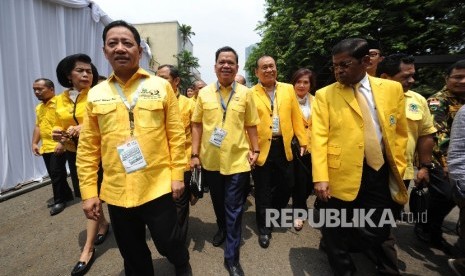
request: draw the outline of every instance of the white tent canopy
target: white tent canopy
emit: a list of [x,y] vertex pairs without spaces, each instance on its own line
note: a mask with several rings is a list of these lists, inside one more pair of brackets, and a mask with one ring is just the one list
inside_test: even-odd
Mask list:
[[[102,52],[102,34],[104,26],[112,21],[96,4],[89,0],[0,0],[0,7],[0,167],[0,194],[13,188],[19,184],[40,179],[46,175],[43,159],[33,156],[31,149],[32,134],[35,122],[35,107],[38,102],[32,90],[32,84],[35,79],[42,77],[48,78],[54,81],[56,93],[60,93],[65,89],[58,84],[55,71],[56,66],[61,59],[68,55],[78,53],[85,53],[91,57],[100,74],[107,76],[111,73],[111,69]],[[141,67],[148,68],[149,54],[147,45],[143,43],[144,53]]]

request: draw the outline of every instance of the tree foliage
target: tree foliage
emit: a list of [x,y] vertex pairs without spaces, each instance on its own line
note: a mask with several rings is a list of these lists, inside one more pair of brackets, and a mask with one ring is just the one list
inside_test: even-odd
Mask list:
[[181,51],[181,52],[176,55],[175,56],[177,60],[178,64],[178,68],[181,81],[180,86],[181,91],[186,91],[187,89],[191,84],[194,77],[191,70],[199,68],[199,59],[193,55],[190,51],[184,50]]
[[196,34],[192,31],[192,27],[190,25],[182,24],[179,29],[180,31],[183,43],[183,48],[184,48],[187,41],[189,39]]
[[[348,37],[357,37],[368,38],[380,41],[385,54],[403,52],[415,55],[460,54],[465,53],[465,0],[387,0],[383,1],[375,0],[356,1],[340,0],[266,0],[266,9],[265,20],[258,25],[257,30],[263,39],[251,53],[246,63],[246,69],[250,76],[254,76],[256,59],[265,54],[275,57],[279,71],[278,79],[282,81],[289,81],[293,73],[299,68],[304,67],[314,70],[318,76],[317,86],[321,87],[330,83],[334,80],[328,68],[331,62],[330,49],[339,41]],[[423,79],[419,75],[416,83],[422,83],[428,89],[437,89],[445,83],[443,79],[438,80],[438,68],[419,69],[427,73]]]

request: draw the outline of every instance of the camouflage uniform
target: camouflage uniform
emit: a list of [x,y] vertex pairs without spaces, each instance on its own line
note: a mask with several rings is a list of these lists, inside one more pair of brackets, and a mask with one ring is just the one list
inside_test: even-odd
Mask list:
[[455,115],[461,106],[465,104],[465,98],[460,98],[456,96],[445,87],[435,94],[428,98],[427,102],[434,121],[434,125],[437,130],[435,137],[437,142],[433,151],[433,160],[443,167],[447,166],[446,161],[448,146],[449,146],[450,132]]
[[441,90],[427,99],[428,105],[433,118],[434,125],[437,130],[435,137],[436,144],[433,150],[433,161],[438,167],[430,170],[429,199],[428,217],[427,222],[423,227],[424,231],[429,232],[430,236],[429,240],[432,246],[442,249],[444,248],[444,241],[442,237],[442,226],[444,219],[451,210],[455,207],[455,203],[452,198],[452,192],[448,177],[444,173],[443,168],[447,167],[447,153],[449,145],[450,135],[453,120],[460,107],[465,104],[465,99],[457,97],[445,87]]

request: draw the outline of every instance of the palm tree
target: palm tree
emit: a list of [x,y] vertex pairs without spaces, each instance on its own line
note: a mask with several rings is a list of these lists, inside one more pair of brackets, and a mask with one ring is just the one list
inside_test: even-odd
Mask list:
[[199,59],[193,55],[190,51],[184,50],[183,50],[176,55],[173,55],[175,56],[178,62],[178,66],[179,74],[181,79],[181,83],[180,85],[181,91],[185,91],[190,84],[193,77],[192,73],[192,69],[196,69],[200,67],[199,62],[198,64]]
[[192,31],[192,27],[188,25],[184,24],[182,24],[179,29],[180,30],[183,43],[183,48],[184,48],[187,41],[189,39],[196,34]]

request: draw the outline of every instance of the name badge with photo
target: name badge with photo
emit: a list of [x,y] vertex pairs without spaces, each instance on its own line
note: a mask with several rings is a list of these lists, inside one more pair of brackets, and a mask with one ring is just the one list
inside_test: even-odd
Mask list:
[[272,133],[275,134],[279,133],[279,117],[273,117],[272,126]]
[[216,127],[215,128],[210,138],[209,142],[214,145],[218,147],[220,147],[222,143],[222,142],[227,134],[227,132],[223,129]]
[[147,164],[143,156],[139,145],[137,141],[133,139],[117,147],[118,154],[120,158],[125,169],[126,173],[131,173],[139,170],[145,168]]

